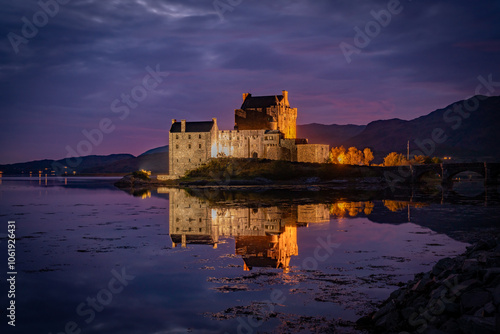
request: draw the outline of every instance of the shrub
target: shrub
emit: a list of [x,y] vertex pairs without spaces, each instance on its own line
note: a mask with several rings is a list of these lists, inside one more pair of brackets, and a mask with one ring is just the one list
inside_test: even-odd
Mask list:
[[148,171],[141,170],[140,171],[136,171],[132,173],[133,177],[136,178],[144,180],[150,180],[150,173],[146,172]]

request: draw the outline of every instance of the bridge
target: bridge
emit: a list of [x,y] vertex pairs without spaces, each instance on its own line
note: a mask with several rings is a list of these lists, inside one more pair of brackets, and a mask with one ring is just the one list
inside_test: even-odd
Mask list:
[[442,184],[452,184],[454,176],[462,172],[474,172],[480,174],[484,179],[484,183],[487,185],[493,185],[498,183],[498,178],[500,174],[500,163],[450,163],[413,165],[394,167],[384,167],[384,175],[386,179],[391,180],[388,182],[405,183],[415,184],[420,182],[423,175],[428,174],[436,174],[440,176]]

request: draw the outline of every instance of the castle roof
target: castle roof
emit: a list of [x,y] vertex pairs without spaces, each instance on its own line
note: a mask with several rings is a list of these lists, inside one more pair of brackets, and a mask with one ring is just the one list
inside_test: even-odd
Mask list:
[[[186,125],[185,132],[210,132],[215,122],[211,121],[201,121],[199,122],[186,122]],[[173,122],[170,131],[172,133],[181,132],[181,122]]]
[[255,96],[248,95],[244,101],[240,109],[261,108],[266,108],[268,107],[277,105],[277,101],[280,102],[282,101],[284,97],[283,95],[261,96]]

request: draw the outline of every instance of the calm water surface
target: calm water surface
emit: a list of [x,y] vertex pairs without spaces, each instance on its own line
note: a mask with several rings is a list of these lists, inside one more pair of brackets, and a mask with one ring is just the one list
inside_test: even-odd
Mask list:
[[[500,215],[497,201],[487,201],[480,188],[454,202],[452,195],[435,196],[443,199],[421,202],[403,198],[396,200],[364,195],[362,199],[352,201],[352,195],[325,200],[310,199],[301,192],[300,199],[270,201],[271,194],[213,194],[203,190],[194,197],[182,190],[162,188],[133,196],[112,186],[114,179],[17,179],[4,177],[0,185],[0,213],[5,229],[0,232],[2,252],[6,254],[7,220],[16,220],[16,328],[7,327],[5,316],[7,284],[2,280],[3,327],[13,333],[191,333],[322,332],[335,325],[339,332],[354,332],[352,328],[339,326],[342,322],[352,321],[369,312],[403,282],[412,279],[415,273],[428,270],[438,259],[463,252],[468,244],[458,237],[476,230],[495,227]],[[259,206],[255,204],[260,195],[265,198]]]

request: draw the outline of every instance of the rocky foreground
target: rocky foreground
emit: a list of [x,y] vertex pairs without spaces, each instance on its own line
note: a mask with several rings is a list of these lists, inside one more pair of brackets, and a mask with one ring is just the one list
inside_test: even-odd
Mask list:
[[377,333],[475,333],[479,334],[500,333],[500,237],[480,241],[468,248],[464,254],[454,258],[444,258],[435,265],[430,272],[418,274],[406,286],[394,291],[376,312],[357,320],[358,327]]

